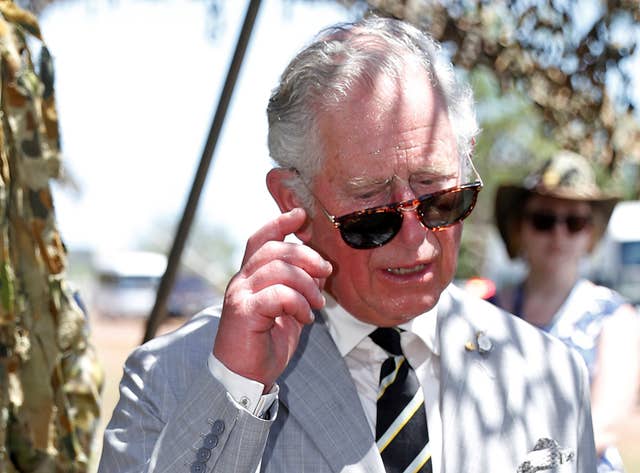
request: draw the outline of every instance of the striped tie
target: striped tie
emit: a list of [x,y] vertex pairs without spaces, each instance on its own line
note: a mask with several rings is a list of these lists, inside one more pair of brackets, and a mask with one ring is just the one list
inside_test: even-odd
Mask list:
[[409,364],[403,354],[400,343],[400,330],[395,328],[378,328],[370,336],[372,340],[391,355],[381,366],[379,391],[377,401],[376,440],[387,473],[432,473],[432,464],[423,393],[413,369]]

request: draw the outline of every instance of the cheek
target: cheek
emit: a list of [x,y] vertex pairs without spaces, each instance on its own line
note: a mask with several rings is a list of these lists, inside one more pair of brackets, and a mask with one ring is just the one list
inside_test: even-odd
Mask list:
[[310,239],[307,243],[322,256],[330,262],[334,269],[330,279],[334,281],[337,279],[350,279],[365,272],[361,270],[366,264],[366,260],[365,256],[367,252],[355,250],[346,245],[342,239],[339,231],[327,223],[314,221],[312,227],[312,235]]
[[519,234],[520,241],[522,252],[525,254],[531,251],[535,251],[535,249],[541,246],[542,239],[538,237],[538,235],[531,231],[527,226],[523,226]]
[[446,276],[453,276],[457,268],[458,253],[460,244],[462,229],[462,225],[459,225],[454,228],[449,229],[442,232],[438,236],[439,245],[440,245],[442,269]]
[[585,255],[589,252],[592,245],[593,239],[592,233],[586,232],[578,236],[577,241],[578,239],[578,244],[576,245],[576,249],[581,255]]
[[372,281],[372,272],[369,267],[370,260],[368,251],[360,251],[352,249],[341,243],[330,246],[331,254],[327,255],[333,266],[333,271],[324,288],[348,310],[356,313],[362,306],[362,298],[369,300],[375,292]]
[[437,232],[430,232],[426,235],[433,235],[442,252],[449,252],[453,250],[457,251],[460,243],[463,228],[462,223],[453,227],[448,228]]
[[341,254],[337,261],[337,270],[335,274],[336,280],[340,287],[358,292],[370,287],[371,272],[368,265],[369,259],[362,253],[355,253],[353,251]]

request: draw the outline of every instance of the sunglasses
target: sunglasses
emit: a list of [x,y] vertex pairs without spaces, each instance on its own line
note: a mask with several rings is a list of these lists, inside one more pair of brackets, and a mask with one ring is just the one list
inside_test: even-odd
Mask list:
[[421,197],[387,205],[370,208],[351,213],[338,217],[331,215],[317,199],[324,213],[338,230],[346,244],[355,249],[369,249],[382,246],[391,241],[399,232],[406,212],[416,211],[420,222],[425,228],[435,231],[443,229],[458,223],[465,219],[472,211],[476,203],[478,194],[483,185],[479,180],[472,183],[454,187],[421,196]]
[[558,216],[552,213],[538,212],[531,212],[525,215],[525,216],[535,230],[542,232],[551,232],[557,224],[564,224],[570,234],[575,234],[583,230],[592,223],[592,219],[591,215],[576,215]]

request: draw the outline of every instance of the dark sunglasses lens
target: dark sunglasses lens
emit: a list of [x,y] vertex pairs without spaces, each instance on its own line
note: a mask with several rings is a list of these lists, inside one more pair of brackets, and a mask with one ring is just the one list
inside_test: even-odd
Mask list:
[[590,218],[586,216],[568,216],[566,219],[567,230],[568,229],[570,233],[577,233],[583,230],[590,222]]
[[551,231],[557,223],[566,223],[566,227],[569,233],[578,233],[587,227],[591,223],[591,218],[588,216],[568,215],[564,220],[552,214],[538,213],[537,212],[529,215],[529,219],[533,227],[538,231],[545,231],[543,232]]
[[554,215],[539,213],[533,213],[529,215],[529,219],[531,223],[534,228],[539,231],[550,231],[554,227],[556,222],[556,218]]
[[389,211],[388,212],[368,213],[353,216],[349,216],[339,219],[340,230],[343,240],[350,246],[356,249],[367,249],[381,246],[390,241],[400,230],[402,223],[402,216],[399,212]]
[[438,228],[450,226],[461,221],[468,216],[475,205],[479,187],[469,187],[455,190],[438,195],[426,197],[419,205],[418,210],[424,225],[429,228]]

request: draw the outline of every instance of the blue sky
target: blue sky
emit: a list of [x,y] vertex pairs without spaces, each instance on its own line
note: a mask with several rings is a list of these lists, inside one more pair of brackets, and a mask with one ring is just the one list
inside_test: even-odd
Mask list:
[[[89,5],[85,2],[66,2],[47,10],[40,20],[43,33],[55,60],[57,101],[61,128],[64,161],[82,188],[78,194],[54,185],[55,205],[62,236],[70,249],[112,250],[133,247],[142,235],[148,235],[159,218],[178,219],[183,209],[202,150],[247,4],[243,1],[225,2],[217,37],[211,37],[212,18],[207,11],[207,2],[172,0],[157,2],[134,0],[96,0]],[[270,92],[288,61],[323,26],[350,18],[349,10],[331,3],[311,4],[278,0],[264,0],[199,206],[197,218],[222,226],[238,241],[241,250],[247,237],[278,212],[264,185],[264,175],[271,165],[266,146],[266,106]]]

